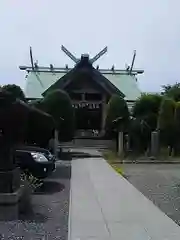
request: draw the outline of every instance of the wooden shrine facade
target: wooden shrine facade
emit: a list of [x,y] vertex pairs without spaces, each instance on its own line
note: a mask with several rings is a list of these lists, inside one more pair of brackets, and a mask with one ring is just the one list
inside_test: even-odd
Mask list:
[[[135,53],[131,66],[126,69],[120,70],[115,70],[114,66],[110,69],[99,69],[99,67],[94,68],[93,63],[106,53],[108,47],[106,47],[91,59],[88,54],[83,54],[79,60],[62,45],[62,50],[73,60],[75,64],[74,68],[68,68],[68,65],[64,68],[54,68],[52,64],[48,67],[40,67],[36,64],[34,64],[32,56],[32,50],[30,47],[31,67],[20,66],[20,70],[26,70],[27,74],[27,84],[25,93],[28,99],[34,99],[41,98],[51,91],[61,89],[68,93],[72,101],[72,105],[75,111],[76,125],[77,130],[88,131],[93,130],[97,130],[103,134],[105,126],[106,110],[107,104],[110,98],[114,94],[118,94],[127,100],[130,104],[134,102],[141,94],[137,86],[135,75],[143,73],[143,70],[133,70],[133,66],[135,57]],[[127,87],[123,86],[125,82],[127,82]]]
[[43,94],[45,94],[50,91],[57,89],[62,89],[68,93],[72,101],[72,104],[75,110],[76,126],[77,130],[81,129],[82,130],[98,130],[98,132],[104,132],[105,123],[106,107],[107,103],[112,95],[116,93],[124,97],[124,94],[106,79],[98,70],[93,67],[90,61],[88,56],[82,56],[80,60],[73,69],[48,88]]

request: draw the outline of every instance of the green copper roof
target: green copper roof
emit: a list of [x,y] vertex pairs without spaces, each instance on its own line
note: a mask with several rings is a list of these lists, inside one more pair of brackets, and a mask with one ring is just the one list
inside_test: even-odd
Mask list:
[[107,79],[121,91],[123,92],[126,97],[124,98],[127,100],[136,100],[139,96],[140,98],[141,93],[140,88],[139,90],[138,84],[134,75],[120,74],[103,74]]
[[57,72],[59,73],[45,72],[40,72],[36,73],[31,71],[26,78],[25,95],[28,98],[42,98],[42,96],[41,94],[47,89],[64,75],[65,75],[65,73]]
[[[46,72],[48,71],[43,72],[43,71],[35,73],[35,72],[30,71],[27,77],[26,76],[26,81],[25,94],[27,98],[42,98],[42,93],[63,76],[67,73],[65,72]],[[124,98],[127,100],[135,100],[139,97],[141,93],[138,87],[138,84],[134,75],[130,75],[123,73],[103,73],[104,76],[127,97]]]

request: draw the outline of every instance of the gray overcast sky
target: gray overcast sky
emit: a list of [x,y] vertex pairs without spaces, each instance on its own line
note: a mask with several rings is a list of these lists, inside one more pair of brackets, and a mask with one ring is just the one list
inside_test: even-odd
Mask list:
[[113,64],[118,68],[124,68],[125,63],[130,63],[132,58],[133,50],[137,49],[137,55],[135,64],[135,68],[141,68],[145,70],[144,76],[139,77],[139,82],[140,86],[143,91],[159,91],[162,84],[173,83],[180,80],[180,17],[179,13],[180,5],[180,0],[92,0],[90,1],[79,0],[0,0],[0,28],[1,32],[0,51],[0,84],[15,83],[24,87],[25,81],[24,79],[25,73],[20,71],[18,66],[21,65],[29,64],[29,45],[33,47],[34,60],[38,60],[39,65],[48,65],[52,63],[56,66],[64,66],[67,62],[70,66],[74,63],[59,49],[62,43],[72,52],[77,56],[87,52],[92,56],[94,55],[105,46],[108,45],[108,53],[97,62],[103,68],[110,68]]

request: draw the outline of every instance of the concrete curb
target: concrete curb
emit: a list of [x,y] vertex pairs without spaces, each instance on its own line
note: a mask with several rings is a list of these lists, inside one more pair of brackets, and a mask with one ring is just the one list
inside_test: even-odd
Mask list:
[[[156,160],[157,161],[153,160],[154,161],[150,160],[144,160],[138,161],[140,160],[135,161],[131,160],[133,161],[128,160],[127,162],[127,160],[123,160],[122,163],[123,164],[180,164],[180,161],[170,161]],[[118,161],[117,163],[119,163]]]
[[69,206],[68,221],[68,240],[72,239],[71,238],[71,212],[72,198],[72,190],[71,185],[72,185],[71,181],[72,177],[72,162],[71,165],[71,174],[70,185],[69,200]]

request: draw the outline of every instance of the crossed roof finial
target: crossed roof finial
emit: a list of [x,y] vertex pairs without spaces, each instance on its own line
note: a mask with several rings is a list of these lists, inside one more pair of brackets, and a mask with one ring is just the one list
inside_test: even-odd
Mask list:
[[[69,50],[62,45],[61,48],[62,51],[70,58],[77,64],[80,60],[81,59],[76,58]],[[103,55],[107,52],[107,46],[103,49],[97,54],[92,58],[88,60],[92,63],[90,64],[92,64],[96,61]]]

